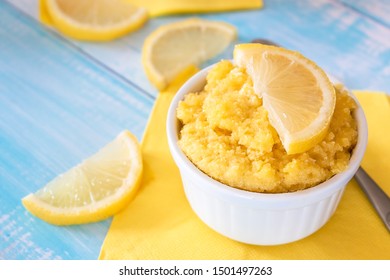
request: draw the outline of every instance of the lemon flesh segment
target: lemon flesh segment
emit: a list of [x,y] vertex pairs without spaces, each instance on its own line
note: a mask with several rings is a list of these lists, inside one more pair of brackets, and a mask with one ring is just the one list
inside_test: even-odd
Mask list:
[[235,27],[227,23],[223,22],[212,21],[195,18],[181,21],[165,25],[158,28],[147,37],[144,43],[142,51],[142,62],[147,76],[151,82],[157,89],[162,90],[166,88],[175,78],[180,73],[185,69],[192,65],[197,66],[203,62],[221,53],[237,37],[237,31]]
[[141,7],[137,7],[124,0],[85,0],[81,1],[77,0],[42,0],[41,6],[44,6],[48,14],[46,17],[50,18],[50,22],[61,32],[66,35],[75,39],[81,40],[98,41],[106,41],[118,38],[138,29],[143,26],[148,19],[147,9]]
[[58,176],[37,192],[26,196],[22,200],[23,205],[34,215],[47,222],[58,225],[65,225],[86,223],[99,221],[113,215],[127,205],[136,193],[140,182],[143,167],[140,149],[137,139],[128,131],[125,131],[120,134],[111,142],[105,146],[98,152],[66,172]]
[[246,69],[252,79],[255,93],[263,99],[263,105],[268,112],[268,116],[271,124],[276,130],[287,153],[292,154],[305,152],[323,140],[328,130],[335,106],[336,98],[334,87],[325,72],[313,62],[299,53],[281,48],[259,44],[242,44],[236,46],[233,54],[235,64]]

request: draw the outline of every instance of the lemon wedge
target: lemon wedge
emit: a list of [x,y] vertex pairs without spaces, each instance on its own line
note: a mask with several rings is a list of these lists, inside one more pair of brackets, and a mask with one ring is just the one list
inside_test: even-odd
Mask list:
[[255,93],[263,99],[263,105],[268,112],[268,117],[271,124],[276,130],[287,153],[292,154],[305,152],[323,140],[328,130],[335,106],[336,96],[334,87],[325,72],[312,61],[297,52],[287,50],[283,48],[259,44],[240,44],[235,47],[233,57],[236,65],[245,68],[252,79]]
[[201,63],[215,56],[223,51],[236,38],[237,34],[236,28],[228,23],[222,22],[212,21],[195,18],[184,20],[161,26],[151,33],[145,40],[142,51],[142,62],[147,76],[153,85],[160,90],[165,89],[176,76],[191,65],[197,66]]
[[124,0],[40,0],[40,18],[44,22],[53,24],[59,31],[68,36],[78,40],[101,41],[106,41],[115,39],[138,29],[144,25],[148,18],[147,9],[135,6]]
[[59,225],[68,225],[95,222],[107,218],[116,213],[126,206],[136,193],[141,177],[143,167],[140,148],[137,139],[128,131],[124,131],[95,154],[69,170],[63,174],[59,175],[42,188],[36,192],[28,195],[22,199],[22,203],[29,212],[41,219],[49,223]]

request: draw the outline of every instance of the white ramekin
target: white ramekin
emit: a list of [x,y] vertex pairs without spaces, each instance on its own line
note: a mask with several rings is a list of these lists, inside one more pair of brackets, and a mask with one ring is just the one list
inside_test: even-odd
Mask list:
[[348,168],[343,172],[334,176],[325,182],[308,189],[291,193],[277,194],[268,194],[256,193],[237,189],[221,183],[211,178],[198,169],[186,156],[178,146],[178,138],[179,122],[176,116],[176,111],[178,104],[183,98],[185,94],[202,90],[206,82],[206,76],[212,65],[197,73],[182,86],[174,98],[170,106],[167,119],[167,134],[170,151],[176,164],[179,168],[186,196],[193,210],[202,221],[215,231],[234,240],[249,244],[262,245],[274,245],[292,242],[306,237],[321,228],[330,218],[336,210],[347,183],[351,180],[358,168],[363,157],[367,143],[367,125],[364,113],[359,103],[355,114],[358,124],[358,141],[351,158]]

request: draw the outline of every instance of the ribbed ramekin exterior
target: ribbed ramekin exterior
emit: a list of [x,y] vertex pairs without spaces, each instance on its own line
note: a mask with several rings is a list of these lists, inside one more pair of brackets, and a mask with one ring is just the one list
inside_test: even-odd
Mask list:
[[207,186],[199,187],[199,184],[205,183],[197,180],[189,174],[182,174],[183,186],[188,200],[193,210],[204,223],[217,232],[234,240],[245,243],[257,245],[275,245],[289,243],[304,238],[315,232],[319,229],[328,221],[335,211],[342,196],[345,186],[337,189],[332,193],[318,201],[295,208],[265,209],[260,202],[258,208],[251,205],[247,207],[240,203],[235,203],[231,200],[225,200],[215,192],[204,191],[204,187],[208,187],[213,188],[213,186]]

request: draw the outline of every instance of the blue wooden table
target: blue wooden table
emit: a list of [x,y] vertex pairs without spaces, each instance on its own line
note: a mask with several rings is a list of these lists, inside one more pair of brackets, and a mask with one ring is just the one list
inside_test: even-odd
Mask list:
[[[78,226],[58,227],[50,225],[30,215],[21,204],[21,197],[40,188],[57,175],[65,171],[93,153],[113,138],[123,129],[128,129],[141,139],[157,93],[144,74],[140,60],[142,44],[147,35],[158,26],[194,15],[178,15],[151,19],[144,28],[121,39],[106,43],[89,43],[73,41],[38,22],[37,0],[0,0],[0,259],[96,259],[110,223],[110,219],[97,223]],[[288,48],[297,50],[313,60],[352,89],[371,89],[390,93],[390,0],[384,0],[328,0],[312,1],[266,0],[263,9],[256,10],[195,15],[206,19],[227,21],[239,29],[238,42],[247,42],[255,38],[268,38]],[[229,50],[214,60],[224,57],[229,58],[231,54]]]

